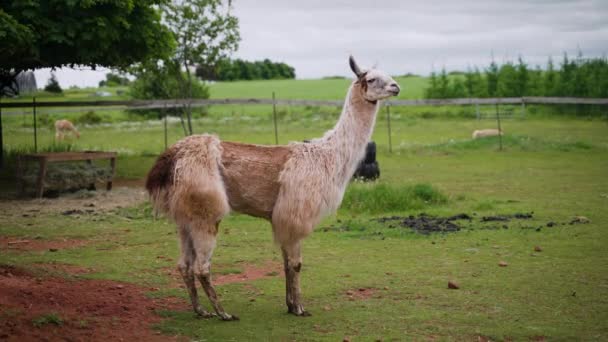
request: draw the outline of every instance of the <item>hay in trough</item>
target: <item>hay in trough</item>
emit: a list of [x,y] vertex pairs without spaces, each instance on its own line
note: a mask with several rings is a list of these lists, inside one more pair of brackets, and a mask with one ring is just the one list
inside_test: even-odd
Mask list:
[[[66,191],[75,191],[81,189],[91,189],[91,186],[98,182],[107,182],[112,178],[110,166],[103,167],[98,165],[81,162],[58,162],[47,164],[47,170],[46,175],[43,181],[45,191],[61,192]],[[23,175],[21,175],[21,179],[25,186],[25,192],[33,192],[37,184],[39,170],[39,166],[32,163],[25,170]]]

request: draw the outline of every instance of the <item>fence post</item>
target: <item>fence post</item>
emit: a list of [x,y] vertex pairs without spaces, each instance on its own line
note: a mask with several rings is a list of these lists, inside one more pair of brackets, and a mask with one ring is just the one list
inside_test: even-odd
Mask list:
[[526,114],[526,108],[525,101],[522,97],[521,108],[522,119],[523,118],[524,118]]
[[476,114],[477,120],[480,120],[480,116],[479,105],[477,102],[475,105],[476,110]]
[[274,90],[272,94],[273,106],[273,116],[274,126],[275,140],[275,144],[278,145],[278,132],[277,123],[276,104],[275,94]]
[[[4,165],[4,150],[3,139],[2,120],[2,107],[0,106],[0,170],[3,169]],[[0,99],[0,103],[1,105],[1,97]]]
[[499,150],[501,151],[503,150],[502,145],[502,135],[500,118],[499,109],[499,104],[497,103],[495,104],[496,110],[496,116],[498,128],[499,144]]
[[164,145],[166,151],[168,143],[167,122],[167,110],[166,112],[167,103],[165,102],[163,111],[164,121]]
[[34,152],[37,153],[37,127],[36,108],[36,98],[34,95],[33,100],[33,115],[34,133]]
[[392,143],[391,130],[390,111],[390,104],[386,104],[387,122],[388,135],[389,153],[392,153]]

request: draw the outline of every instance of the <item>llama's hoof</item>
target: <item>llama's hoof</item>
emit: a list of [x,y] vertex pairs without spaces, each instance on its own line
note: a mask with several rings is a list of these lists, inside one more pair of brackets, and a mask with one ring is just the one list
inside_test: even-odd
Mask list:
[[215,313],[209,312],[200,307],[197,307],[195,310],[196,315],[201,318],[207,319],[208,318],[215,317],[216,315]]
[[289,308],[287,312],[296,316],[302,317],[306,317],[311,316],[311,313],[310,313],[302,308],[303,307],[298,307],[294,308]]
[[308,317],[313,315],[309,312],[305,310],[304,310],[297,316],[304,317]]
[[220,315],[219,313],[219,318],[224,321],[236,321],[241,320],[236,315],[232,315],[225,313],[221,313]]

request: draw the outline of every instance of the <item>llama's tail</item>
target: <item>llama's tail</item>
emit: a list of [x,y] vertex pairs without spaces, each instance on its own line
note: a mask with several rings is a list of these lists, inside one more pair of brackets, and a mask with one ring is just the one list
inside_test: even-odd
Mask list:
[[148,173],[146,178],[145,187],[149,194],[153,205],[156,211],[167,212],[169,211],[168,202],[168,195],[173,185],[176,152],[174,146],[173,146],[162,153],[157,159],[155,163]]
[[156,210],[166,213],[179,224],[188,224],[196,220],[201,220],[217,222],[229,211],[228,201],[219,167],[221,160],[221,146],[218,138],[210,135],[198,135],[184,138],[162,154],[158,159],[148,174],[146,182],[146,187]]

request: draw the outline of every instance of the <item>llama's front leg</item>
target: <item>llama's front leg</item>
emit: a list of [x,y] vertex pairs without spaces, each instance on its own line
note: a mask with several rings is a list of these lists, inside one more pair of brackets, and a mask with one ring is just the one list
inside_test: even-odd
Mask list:
[[300,273],[302,265],[300,242],[297,242],[288,244],[281,246],[284,262],[284,268],[286,280],[286,303],[288,308],[288,312],[297,316],[310,316],[310,313],[305,310],[301,302],[300,279]]
[[191,237],[187,227],[182,226],[178,228],[180,239],[180,246],[181,254],[178,263],[178,269],[186,286],[194,312],[205,319],[216,315],[215,314],[208,312],[200,305],[195,282],[195,277],[193,269],[194,259],[195,256]]
[[232,320],[240,320],[237,316],[226,313],[221,304],[214,288],[211,282],[211,259],[216,240],[217,224],[215,228],[216,229],[208,227],[196,227],[191,231],[195,252],[194,273],[199,280],[217,315],[223,320],[229,321]]

